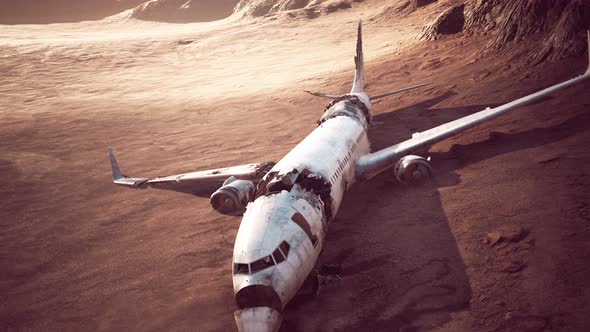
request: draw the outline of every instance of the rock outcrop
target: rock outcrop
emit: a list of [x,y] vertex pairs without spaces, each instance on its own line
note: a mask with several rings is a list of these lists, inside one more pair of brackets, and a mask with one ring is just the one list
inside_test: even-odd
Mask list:
[[396,12],[401,13],[409,14],[415,11],[419,8],[426,6],[433,3],[437,1],[438,0],[407,0],[397,7],[395,9]]
[[443,12],[432,22],[423,28],[423,29],[417,38],[423,40],[434,40],[443,35],[449,35],[462,32],[465,23],[464,10],[465,6],[464,4],[460,4],[447,9]]
[[174,22],[178,23],[185,22],[202,22],[218,20],[228,17],[233,13],[234,7],[238,4],[238,0],[209,0],[205,1],[201,0],[150,0],[134,8],[129,16],[132,18],[150,21]]
[[555,60],[571,55],[584,53],[586,46],[586,40],[583,35],[584,31],[590,27],[590,5],[587,1],[579,0],[516,0],[512,1],[494,0],[477,0],[467,8],[465,16],[465,31],[471,33],[494,34],[483,52],[488,52],[502,50],[517,42],[524,40],[537,33],[547,33],[541,45],[532,52],[532,58],[541,61],[546,59]]
[[244,17],[259,17],[283,11],[300,9],[317,4],[322,1],[308,0],[241,0],[237,5],[234,12],[238,15]]
[[240,17],[247,18],[253,18],[283,13],[286,12],[289,17],[296,17],[315,18],[322,14],[327,14],[346,9],[351,8],[353,2],[360,2],[363,0],[241,0],[235,8],[234,13]]

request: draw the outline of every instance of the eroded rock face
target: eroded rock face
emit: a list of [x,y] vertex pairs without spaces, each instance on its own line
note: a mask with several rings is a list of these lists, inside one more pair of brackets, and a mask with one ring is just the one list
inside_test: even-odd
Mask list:
[[235,13],[245,17],[259,17],[282,11],[300,9],[323,2],[322,1],[310,0],[241,0],[235,8]]
[[488,52],[505,49],[514,43],[528,38],[534,34],[543,32],[548,33],[541,46],[533,51],[532,57],[540,61],[547,59],[555,60],[571,55],[584,53],[586,41],[583,35],[584,31],[590,27],[590,3],[582,0],[517,0],[513,1],[493,0],[477,0],[466,9],[465,30],[471,33],[493,33],[493,37],[484,51]]
[[418,8],[426,6],[433,3],[437,1],[438,0],[407,0],[398,7],[396,9],[397,12],[404,13],[408,14],[409,13],[416,11]]
[[351,8],[354,2],[361,2],[364,0],[241,0],[235,8],[234,13],[240,17],[247,17],[254,18],[286,12],[288,17],[296,17],[315,18],[322,14],[327,14],[346,9]]
[[459,33],[463,31],[465,21],[464,12],[465,4],[461,4],[452,7],[446,10],[442,13],[432,22],[426,26],[418,36],[417,38],[423,40],[434,40],[443,35],[449,35]]
[[175,22],[202,22],[218,20],[230,16],[233,12],[234,7],[238,4],[238,0],[150,0],[134,8],[130,16],[136,19],[152,21]]

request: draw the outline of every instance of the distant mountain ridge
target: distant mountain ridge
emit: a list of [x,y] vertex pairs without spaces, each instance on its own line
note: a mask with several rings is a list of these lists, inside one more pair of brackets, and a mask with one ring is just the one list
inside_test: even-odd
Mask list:
[[38,0],[15,0],[13,1],[0,1],[0,24],[42,24],[55,23],[76,22],[90,20],[98,20],[121,12],[132,8],[146,1],[144,0]]

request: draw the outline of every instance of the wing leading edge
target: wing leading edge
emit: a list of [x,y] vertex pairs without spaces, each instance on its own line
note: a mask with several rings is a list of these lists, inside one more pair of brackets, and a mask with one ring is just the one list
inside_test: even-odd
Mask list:
[[402,142],[381,150],[366,155],[362,157],[357,161],[356,170],[356,176],[360,179],[369,179],[393,166],[400,158],[411,153],[425,149],[436,143],[505,113],[509,111],[535,102],[559,90],[572,86],[590,78],[590,31],[588,31],[589,59],[589,64],[584,74],[572,79],[563,82],[505,104],[494,108],[487,108],[481,111],[444,124],[422,132],[413,134],[411,139]]
[[274,162],[255,163],[237,166],[207,170],[153,178],[134,178],[123,175],[111,147],[109,147],[109,154],[112,170],[112,177],[113,183],[122,186],[140,189],[151,187],[158,189],[170,190],[194,194],[200,193],[206,190],[216,189],[212,185],[219,184],[232,176],[238,179],[258,181],[274,166]]

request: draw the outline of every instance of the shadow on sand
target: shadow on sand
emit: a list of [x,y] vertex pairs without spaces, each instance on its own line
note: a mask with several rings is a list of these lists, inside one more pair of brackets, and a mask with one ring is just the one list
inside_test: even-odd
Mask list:
[[[451,314],[468,308],[471,297],[471,289],[465,267],[440,199],[438,188],[459,184],[460,178],[454,171],[471,164],[506,153],[542,145],[574,135],[578,131],[590,129],[590,112],[550,127],[533,129],[515,134],[492,133],[487,140],[467,145],[456,145],[447,153],[428,153],[433,157],[436,176],[431,182],[419,187],[399,186],[390,172],[386,172],[367,182],[358,184],[347,193],[338,216],[330,226],[326,247],[319,263],[342,264],[342,279],[323,286],[318,297],[305,301],[295,301],[286,308],[282,331],[423,331],[438,327],[451,320]],[[369,132],[374,151],[408,138],[413,131],[421,131],[483,109],[488,106],[474,105],[465,107],[430,109],[436,104],[452,96],[452,91],[443,95],[412,106],[375,116],[374,120],[383,124]]]

